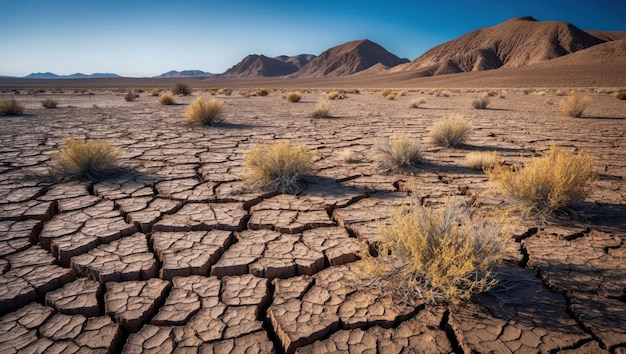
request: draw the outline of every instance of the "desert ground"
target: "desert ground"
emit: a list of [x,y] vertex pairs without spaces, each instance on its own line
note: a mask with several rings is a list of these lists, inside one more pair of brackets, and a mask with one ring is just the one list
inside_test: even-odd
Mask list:
[[[557,114],[562,89],[474,87],[469,89],[397,89],[396,100],[386,100],[379,89],[363,89],[330,102],[331,118],[311,118],[312,109],[328,90],[300,88],[304,98],[296,104],[285,101],[283,88],[271,89],[267,97],[246,97],[249,88],[234,89],[231,95],[218,94],[213,90],[196,88],[191,96],[175,97],[177,105],[163,106],[146,89],[131,103],[123,99],[128,89],[90,87],[83,88],[4,88],[0,100],[15,98],[26,106],[25,115],[0,117],[0,352],[225,353],[422,352],[426,353],[475,352],[626,353],[626,105],[603,88],[578,88],[593,101],[581,119]],[[392,206],[415,203],[433,206],[457,200],[472,206],[477,215],[503,208],[504,199],[493,192],[486,174],[465,167],[465,156],[472,151],[497,151],[506,164],[520,164],[547,151],[552,143],[571,151],[584,151],[593,156],[598,177],[591,195],[580,208],[585,217],[543,224],[528,219],[510,220],[516,230],[497,273],[502,285],[459,306],[405,305],[353,281],[360,264],[359,251],[376,245]],[[316,151],[316,160],[305,190],[295,196],[250,189],[242,182],[244,153],[258,144],[283,139],[305,144]],[[122,150],[121,163],[128,173],[98,182],[54,180],[47,175],[54,166],[53,154],[71,137],[107,140]],[[406,136],[423,145],[427,162],[412,174],[391,173],[380,167],[375,147],[380,138]],[[426,138],[431,125],[439,119],[456,115],[469,119],[474,127],[467,143],[456,149],[437,147]],[[186,123],[185,110],[196,95],[225,101],[225,123],[211,128]],[[477,111],[469,103],[489,88],[497,92],[487,109]],[[46,97],[58,101],[57,109],[45,109],[39,103]],[[410,100],[422,97],[426,101],[419,109],[409,108]],[[352,151],[361,161],[345,162],[345,151]]]

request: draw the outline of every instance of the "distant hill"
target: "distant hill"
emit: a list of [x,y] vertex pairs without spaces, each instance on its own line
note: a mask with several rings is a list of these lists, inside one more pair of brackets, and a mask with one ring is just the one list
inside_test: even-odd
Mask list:
[[435,75],[496,69],[502,67],[518,67],[540,63],[600,44],[604,41],[568,23],[562,22],[540,22],[531,17],[520,17],[506,21],[495,26],[480,29],[466,34],[458,38],[434,47],[409,64],[403,65],[393,69],[391,71],[420,70],[426,75]]
[[38,72],[39,73],[31,73],[23,78],[44,79],[49,79],[72,78],[117,78],[122,77],[116,74],[112,73],[95,73],[88,75],[80,73],[76,73],[69,75],[58,75],[50,72],[46,72],[42,73]]
[[284,55],[273,58],[284,62],[293,64],[299,69],[310,62],[316,58],[316,55],[310,54],[300,54],[302,55],[291,56],[291,57]]
[[215,75],[215,74],[210,73],[199,70],[186,70],[180,71],[173,70],[154,77],[157,78],[163,78],[186,77],[211,77]]
[[341,45],[330,48],[322,53],[309,63],[302,67],[293,77],[335,77],[353,74],[371,67],[379,63],[387,67],[392,67],[401,64],[409,62],[409,59],[402,59],[389,52],[379,45],[369,40],[365,39],[345,43]]
[[235,65],[219,76],[227,78],[254,77],[274,77],[292,74],[300,69],[296,64],[286,61],[289,57],[285,61],[278,59],[256,54],[246,56],[243,60]]

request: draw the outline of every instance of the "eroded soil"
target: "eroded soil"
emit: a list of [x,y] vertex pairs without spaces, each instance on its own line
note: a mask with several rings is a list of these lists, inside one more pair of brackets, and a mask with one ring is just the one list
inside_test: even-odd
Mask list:
[[[493,98],[488,110],[473,110],[469,101],[482,92],[452,93],[450,97],[434,97],[415,91],[388,101],[377,92],[362,92],[331,103],[331,118],[310,118],[314,105],[325,93],[305,91],[303,102],[287,103],[276,90],[267,97],[215,96],[225,101],[227,124],[209,128],[186,124],[184,110],[195,97],[178,97],[179,105],[163,106],[145,92],[134,102],[123,101],[124,93],[95,89],[87,92],[2,94],[0,99],[15,97],[26,104],[26,115],[0,118],[0,352],[122,352],[126,353],[327,352],[517,352],[620,353],[626,351],[626,188],[626,104],[607,94],[588,93],[594,100],[585,118],[569,118],[555,114],[561,97],[511,90]],[[506,163],[516,163],[545,152],[552,142],[573,151],[583,150],[592,155],[599,180],[582,209],[586,218],[544,225],[521,221],[498,273],[503,285],[459,307],[411,307],[394,303],[389,296],[362,289],[351,280],[359,266],[358,251],[379,241],[378,225],[385,223],[391,206],[413,203],[434,205],[456,199],[472,204],[480,214],[503,206],[501,198],[491,193],[485,174],[464,167],[466,153],[477,150],[498,151]],[[244,153],[255,145],[280,139],[294,140],[315,149],[318,155],[307,188],[299,195],[282,195],[249,189],[242,181]],[[58,182],[45,177],[63,140],[71,136],[107,140],[122,149],[121,163],[129,172],[101,182]],[[387,173],[378,166],[375,145],[381,137],[405,135],[423,143],[428,162],[412,176]],[[469,118],[475,127],[468,143],[459,149],[440,148],[428,142],[427,133],[434,120],[456,114]],[[341,159],[343,150],[353,150],[362,161],[349,163]],[[46,97],[58,100],[58,109],[43,109],[39,102]],[[409,109],[410,99],[426,97],[421,109]],[[205,90],[193,94],[210,97]]]

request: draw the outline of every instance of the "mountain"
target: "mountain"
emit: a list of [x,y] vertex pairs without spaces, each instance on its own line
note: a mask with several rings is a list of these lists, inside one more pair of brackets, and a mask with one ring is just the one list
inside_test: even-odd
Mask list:
[[88,75],[80,73],[76,73],[69,75],[59,75],[49,72],[42,73],[38,72],[39,73],[31,73],[23,78],[46,79],[50,79],[73,78],[117,78],[122,77],[116,74],[110,73],[95,73]]
[[458,38],[434,47],[412,62],[403,66],[392,69],[392,71],[413,70],[421,70],[426,75],[434,75],[495,69],[502,67],[519,67],[539,63],[569,54],[604,42],[604,41],[568,23],[562,22],[540,22],[529,16],[511,19],[495,26],[479,29],[466,34]]
[[330,48],[322,53],[309,63],[303,66],[293,77],[335,77],[353,74],[371,67],[379,63],[387,67],[392,67],[401,64],[409,62],[409,59],[402,59],[389,52],[379,45],[369,40],[365,39],[345,43],[341,45]]
[[310,62],[316,58],[316,56],[312,54],[300,54],[302,55],[291,56],[291,57],[284,55],[273,58],[287,63],[295,64],[294,65],[299,69]]
[[267,57],[263,55],[248,55],[243,60],[219,76],[222,77],[228,78],[249,77],[270,77],[281,76],[291,74],[299,70],[299,67],[294,64],[294,63]]
[[161,78],[184,77],[210,77],[216,75],[211,73],[198,70],[186,70],[180,71],[172,70],[157,76],[154,77],[157,78]]
[[608,41],[621,40],[626,39],[626,31],[605,31],[591,30],[587,30],[586,32],[591,35],[604,41]]

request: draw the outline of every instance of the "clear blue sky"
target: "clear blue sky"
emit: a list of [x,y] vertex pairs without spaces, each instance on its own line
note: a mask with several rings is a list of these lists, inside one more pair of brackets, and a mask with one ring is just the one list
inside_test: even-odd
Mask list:
[[2,3],[0,19],[0,75],[25,76],[32,72],[53,72],[58,74],[112,72],[125,76],[154,76],[170,70],[196,69],[216,73],[223,72],[249,54],[263,54],[268,56],[293,55],[305,53],[318,54],[331,47],[352,40],[368,38],[395,54],[412,60],[434,46],[479,28],[494,25],[513,17],[529,15],[543,21],[567,21],[583,29],[626,30],[626,0],[571,1],[529,0],[522,1],[484,0],[412,0],[382,0],[368,1],[334,0],[287,1],[281,0],[170,1],[148,0],[8,0]]

